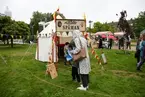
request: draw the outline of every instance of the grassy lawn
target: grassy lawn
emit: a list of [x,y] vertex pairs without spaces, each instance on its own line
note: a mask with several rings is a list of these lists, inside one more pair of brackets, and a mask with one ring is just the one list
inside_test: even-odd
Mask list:
[[[64,66],[63,64],[63,60],[61,60],[58,64],[58,72],[59,76],[55,79],[51,80],[50,76],[45,76],[46,65],[47,63],[40,62],[35,60],[35,50],[36,46],[34,45],[28,46],[30,45],[14,45],[14,48],[7,47],[3,45],[4,46],[0,46],[0,97],[145,97],[145,66],[143,66],[142,71],[143,72],[137,72],[136,69],[136,60],[134,57],[134,52],[129,52],[132,54],[127,55],[123,54],[123,51],[113,50],[102,50],[104,51],[108,61],[108,64],[102,65],[102,66],[97,64],[97,60],[90,54],[91,62],[91,66],[92,70],[90,74],[90,87],[88,91],[86,92],[77,90],[76,88],[80,85],[79,84],[71,81],[71,66]],[[97,54],[100,55],[101,50],[96,50]],[[2,56],[6,62],[6,64],[1,57]],[[103,65],[104,69],[101,69]]]

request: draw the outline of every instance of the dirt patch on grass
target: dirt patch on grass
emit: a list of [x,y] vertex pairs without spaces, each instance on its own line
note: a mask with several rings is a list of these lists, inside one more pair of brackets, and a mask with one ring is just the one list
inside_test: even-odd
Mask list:
[[14,53],[10,55],[13,56],[25,56],[23,55],[28,56],[34,54],[30,52],[27,52],[26,55],[24,51],[24,53]]
[[126,77],[138,78],[142,78],[145,79],[145,74],[140,72],[132,72],[119,70],[111,70],[112,73],[117,76]]

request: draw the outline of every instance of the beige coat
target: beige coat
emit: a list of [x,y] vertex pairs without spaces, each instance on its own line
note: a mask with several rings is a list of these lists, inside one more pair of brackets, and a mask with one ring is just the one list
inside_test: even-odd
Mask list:
[[85,47],[87,57],[84,59],[80,61],[79,62],[79,73],[82,74],[89,74],[89,73],[91,70],[90,64],[90,60],[88,52],[87,43],[86,39],[83,37],[82,36],[80,31],[77,30],[73,31],[73,40],[76,46],[76,48],[72,51],[70,52],[73,54],[77,54],[81,49],[81,44],[84,49]]

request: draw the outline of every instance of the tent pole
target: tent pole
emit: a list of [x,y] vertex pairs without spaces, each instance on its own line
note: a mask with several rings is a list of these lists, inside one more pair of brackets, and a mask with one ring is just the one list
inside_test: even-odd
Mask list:
[[54,35],[52,35],[52,64],[54,61],[54,44],[53,43]]
[[39,38],[38,36],[37,43],[37,58],[39,61]]

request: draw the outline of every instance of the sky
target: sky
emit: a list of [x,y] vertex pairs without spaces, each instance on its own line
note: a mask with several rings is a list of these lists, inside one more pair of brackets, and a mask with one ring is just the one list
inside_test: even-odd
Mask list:
[[[61,14],[62,12],[66,18],[71,19],[83,19],[83,15],[84,13],[86,14],[87,24],[88,26],[88,21],[90,20],[94,22],[98,21],[101,22],[105,22],[118,21],[119,17],[120,17],[120,11],[125,10],[127,10],[128,15],[127,19],[133,18],[137,17],[139,12],[141,11],[145,11],[145,0],[0,0],[0,13],[4,13],[7,5],[12,13],[12,18],[16,20],[20,20],[25,22],[28,23],[30,22],[30,18],[32,17],[32,13],[35,11],[38,11],[46,13],[47,12],[52,12],[52,13],[57,10],[58,6],[59,6]],[[116,15],[116,14],[119,14],[118,18]]]

